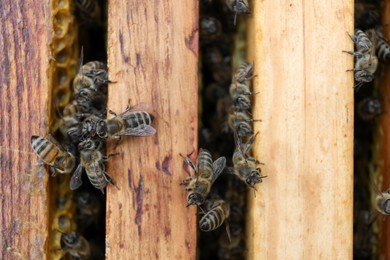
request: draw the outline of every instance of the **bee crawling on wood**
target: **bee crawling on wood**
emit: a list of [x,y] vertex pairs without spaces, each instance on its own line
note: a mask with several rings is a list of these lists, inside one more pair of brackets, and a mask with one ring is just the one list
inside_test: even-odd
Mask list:
[[93,115],[89,117],[83,122],[82,131],[84,137],[93,137],[97,136],[100,138],[111,138],[120,139],[121,136],[148,136],[156,134],[156,129],[150,126],[154,119],[153,115],[145,111],[140,111],[143,104],[132,107],[128,106],[124,112],[118,115],[110,110],[109,112],[115,116],[109,119],[103,119],[97,116]]
[[231,167],[227,168],[230,173],[235,175],[247,184],[251,188],[255,188],[256,183],[261,183],[263,178],[268,176],[261,176],[261,170],[259,166],[261,163],[254,158],[248,155],[248,154],[255,139],[257,134],[251,136],[247,143],[243,144],[236,131],[234,131],[234,138],[236,147],[232,159],[234,167],[232,169]]
[[246,81],[251,80],[254,76],[253,74],[252,76],[253,69],[253,65],[246,63],[242,63],[236,71],[233,78],[233,83],[237,82],[239,83],[243,83]]
[[375,51],[376,41],[372,42],[374,39],[373,37],[369,38],[366,33],[358,29],[357,28],[354,35],[350,36],[356,47],[356,52],[348,51],[342,51],[355,56],[355,65],[353,70],[346,70],[355,72],[355,80],[357,83],[355,88],[359,88],[365,83],[370,82],[374,79],[374,75],[376,71],[378,63],[378,59],[375,55]]
[[185,185],[185,188],[189,193],[187,197],[187,207],[191,205],[199,205],[203,204],[210,191],[212,185],[215,181],[220,175],[225,167],[226,163],[226,157],[221,157],[213,162],[210,152],[201,148],[199,151],[198,157],[195,165],[188,157],[180,154],[183,158],[185,163],[194,171],[195,175],[194,177],[190,177],[183,180],[182,185]]
[[230,108],[228,119],[228,124],[231,130],[237,132],[238,137],[240,138],[251,135],[253,134],[253,130],[252,123],[255,122],[259,122],[262,120],[254,120],[250,114],[248,112],[244,111],[238,111],[233,107]]
[[73,154],[64,150],[52,137],[52,141],[39,136],[31,136],[31,144],[33,149],[38,156],[45,164],[49,165],[52,173],[54,176],[58,173],[63,174],[68,174],[72,172],[76,164],[76,159]]
[[81,176],[83,169],[85,169],[87,176],[91,183],[96,189],[100,189],[104,195],[104,189],[108,182],[118,188],[115,183],[111,176],[106,172],[104,162],[107,161],[110,156],[104,156],[100,150],[101,146],[101,142],[96,140],[86,139],[79,144],[80,156],[80,163],[74,172],[71,178],[70,183],[70,189],[74,190],[78,188],[82,185],[82,181]]

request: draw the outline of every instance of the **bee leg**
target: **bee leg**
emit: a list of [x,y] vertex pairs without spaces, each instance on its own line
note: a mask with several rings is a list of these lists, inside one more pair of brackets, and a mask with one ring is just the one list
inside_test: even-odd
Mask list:
[[228,237],[230,243],[231,241],[230,226],[227,220],[225,220],[225,226],[227,235]]
[[193,178],[189,177],[185,179],[181,182],[180,186],[181,185],[187,185],[193,180],[191,179]]
[[108,161],[109,158],[115,156],[119,155],[121,153],[111,153],[113,154],[109,154],[106,156],[102,156],[103,161]]
[[108,113],[114,116],[115,117],[117,117],[117,115],[114,111],[110,110],[108,110]]
[[255,162],[256,164],[265,165],[265,163],[263,163],[257,160],[255,160]]
[[203,209],[202,207],[198,206],[198,208],[203,212],[201,213],[205,215],[206,213]]
[[120,190],[118,186],[117,187],[115,180],[107,173],[109,172],[104,172],[103,177],[104,175],[105,180],[114,186],[119,190]]
[[[184,156],[180,153],[179,155],[183,158],[184,162],[196,173],[197,171],[195,166],[189,157],[185,156]],[[188,175],[190,174],[187,171]]]
[[122,136],[116,136],[114,137],[115,141],[115,144],[116,146],[119,145],[122,140]]
[[50,168],[51,176],[53,176],[53,177],[57,175],[57,171],[55,167],[51,166],[48,168]]

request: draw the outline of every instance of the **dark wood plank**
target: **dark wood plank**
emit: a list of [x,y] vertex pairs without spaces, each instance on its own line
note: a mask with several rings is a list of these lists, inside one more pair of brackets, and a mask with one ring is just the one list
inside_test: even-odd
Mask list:
[[0,26],[1,30],[0,51],[0,104],[1,108],[0,125],[0,224],[2,248],[0,259],[45,259],[48,228],[48,208],[47,189],[48,177],[44,168],[37,166],[37,158],[30,145],[30,139],[33,134],[43,135],[47,134],[47,126],[48,72],[49,60],[51,55],[49,45],[52,33],[50,17],[50,1],[12,1],[6,0],[0,2]]

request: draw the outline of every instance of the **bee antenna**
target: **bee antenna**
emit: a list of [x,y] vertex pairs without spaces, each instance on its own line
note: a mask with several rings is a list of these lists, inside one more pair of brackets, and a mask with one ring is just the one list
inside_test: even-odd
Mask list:
[[374,181],[370,178],[369,178],[371,183],[373,186],[378,195],[382,196],[383,199],[383,197],[382,193],[379,189],[378,186],[375,182],[376,181]]
[[378,212],[372,212],[370,215],[369,219],[368,226],[371,226],[373,223],[377,218],[379,214]]

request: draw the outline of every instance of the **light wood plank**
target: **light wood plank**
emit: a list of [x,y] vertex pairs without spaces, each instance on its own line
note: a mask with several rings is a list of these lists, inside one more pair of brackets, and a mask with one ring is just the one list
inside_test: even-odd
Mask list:
[[43,168],[37,166],[37,158],[30,145],[30,139],[33,134],[44,135],[48,132],[47,125],[48,74],[49,60],[51,56],[49,46],[52,30],[50,18],[50,1],[6,1],[0,1],[0,26],[1,30],[0,51],[0,105],[1,109],[0,122],[1,127],[0,134],[0,224],[2,247],[0,255],[0,259],[45,259],[45,253],[48,231],[48,205],[47,190],[48,176]]
[[252,1],[252,15],[249,21],[248,43],[249,51],[247,60],[255,62],[254,92],[260,92],[256,97],[254,109],[254,118],[262,119],[262,123],[255,123],[255,129],[261,133],[254,147],[254,156],[264,163],[263,173],[269,176],[259,185],[256,198],[250,193],[247,231],[248,243],[248,259],[352,259],[353,196],[353,75],[344,71],[353,68],[353,58],[345,54],[341,50],[353,50],[353,44],[346,32],[353,33],[353,1],[282,1],[276,1]]
[[153,125],[157,130],[157,135],[145,138],[135,137],[126,138],[116,147],[112,143],[108,149],[109,153],[118,152],[121,154],[109,160],[108,171],[116,180],[121,190],[109,186],[107,190],[107,218],[106,222],[107,242],[107,259],[194,259],[196,251],[196,211],[194,207],[186,208],[186,192],[179,184],[186,176],[180,154],[197,153],[198,107],[198,64],[198,1],[193,0],[175,1],[126,1],[110,0],[108,8],[108,61],[110,78],[117,83],[109,85],[108,108],[119,113],[124,110],[130,98],[132,104],[143,103],[150,103],[156,117]]

